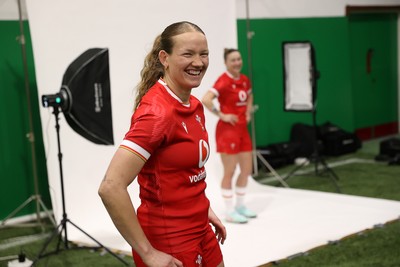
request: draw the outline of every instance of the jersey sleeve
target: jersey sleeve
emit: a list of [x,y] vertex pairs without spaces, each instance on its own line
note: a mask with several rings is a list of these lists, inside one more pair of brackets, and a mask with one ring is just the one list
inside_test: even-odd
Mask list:
[[218,97],[220,96],[223,90],[226,86],[226,82],[223,78],[223,76],[220,76],[216,81],[213,86],[210,90],[212,92]]
[[138,108],[132,116],[130,129],[126,134],[122,143],[121,142],[121,147],[127,149],[141,157],[145,161],[149,158],[156,148],[160,147],[167,138],[172,129],[171,124],[170,112],[164,106],[159,103],[150,103],[142,101]]

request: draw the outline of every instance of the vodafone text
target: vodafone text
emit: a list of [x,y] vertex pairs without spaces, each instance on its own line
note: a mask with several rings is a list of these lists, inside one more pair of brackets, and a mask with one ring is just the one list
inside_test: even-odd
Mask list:
[[204,169],[202,170],[196,175],[189,176],[189,179],[191,183],[198,182],[204,179],[205,179],[206,175],[206,171]]

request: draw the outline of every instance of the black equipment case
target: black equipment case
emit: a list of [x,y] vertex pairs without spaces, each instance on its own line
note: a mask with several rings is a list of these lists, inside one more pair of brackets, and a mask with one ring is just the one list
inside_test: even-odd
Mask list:
[[329,122],[327,122],[319,127],[319,136],[322,141],[324,147],[323,152],[324,155],[334,156],[338,156],[354,152],[361,148],[361,142],[357,135],[353,133],[348,132]]

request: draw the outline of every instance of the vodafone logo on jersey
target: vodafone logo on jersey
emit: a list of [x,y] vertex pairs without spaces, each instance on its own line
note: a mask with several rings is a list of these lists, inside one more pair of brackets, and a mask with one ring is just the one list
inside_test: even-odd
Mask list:
[[200,172],[195,175],[190,175],[189,177],[190,183],[196,183],[201,181],[206,178],[206,172],[204,168],[203,170],[203,167],[207,161],[209,157],[210,151],[209,146],[207,142],[201,139],[199,141],[199,162],[198,167],[201,168]]
[[199,163],[198,167],[201,168],[204,166],[208,159],[210,154],[210,150],[209,146],[207,142],[201,139],[199,141]]
[[247,94],[244,90],[240,90],[238,94],[239,100],[243,102],[247,100]]

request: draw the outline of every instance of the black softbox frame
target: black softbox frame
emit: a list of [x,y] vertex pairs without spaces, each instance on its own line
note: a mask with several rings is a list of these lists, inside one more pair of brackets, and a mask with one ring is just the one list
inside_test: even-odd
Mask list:
[[63,78],[60,93],[62,99],[61,108],[68,123],[72,129],[85,138],[90,141],[97,144],[112,145],[114,144],[113,136],[112,117],[110,87],[109,62],[108,49],[104,48],[91,48],[83,53],[71,63],[65,72]]
[[315,53],[312,43],[308,41],[290,41],[282,43],[284,90],[284,111],[297,111],[310,112],[315,109],[316,91],[316,81],[319,77],[319,73],[316,68]]

